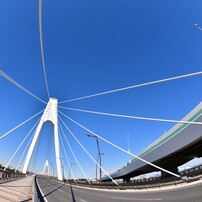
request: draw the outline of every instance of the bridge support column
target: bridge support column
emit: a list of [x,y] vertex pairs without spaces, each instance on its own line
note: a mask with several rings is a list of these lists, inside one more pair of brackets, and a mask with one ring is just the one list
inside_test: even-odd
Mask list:
[[[178,172],[178,168],[177,167],[174,167],[170,168],[164,168],[167,169],[169,171],[170,171],[176,174],[180,174]],[[161,177],[164,178],[168,177],[172,177],[174,176],[168,173],[163,171],[161,171]]]
[[123,178],[123,183],[127,183],[125,184],[130,183],[130,178]]

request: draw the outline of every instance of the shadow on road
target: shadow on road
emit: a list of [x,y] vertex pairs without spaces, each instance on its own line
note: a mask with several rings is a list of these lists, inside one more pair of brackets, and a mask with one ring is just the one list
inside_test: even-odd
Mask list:
[[27,199],[19,202],[31,202],[32,200],[32,198]]
[[64,184],[62,185],[50,192],[44,196],[44,198],[49,195],[56,191],[62,187],[64,186]]
[[[72,202],[76,202],[76,201],[73,190],[72,186],[70,184],[70,189],[72,198]],[[64,184],[60,186],[52,191],[45,195],[44,195],[43,199],[44,198],[51,194],[59,189],[64,186]]]
[[74,195],[74,194],[71,184],[70,187],[72,198],[72,202],[76,202]]

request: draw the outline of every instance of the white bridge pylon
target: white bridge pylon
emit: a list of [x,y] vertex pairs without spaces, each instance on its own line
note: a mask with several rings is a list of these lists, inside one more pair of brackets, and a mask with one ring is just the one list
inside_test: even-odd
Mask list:
[[58,128],[58,103],[57,99],[53,98],[50,98],[48,103],[43,114],[41,119],[38,125],[34,136],[31,144],[28,151],[23,169],[23,173],[26,174],[30,161],[32,154],[38,138],[39,138],[40,133],[44,123],[48,121],[52,122],[52,123],[54,126],[54,135],[55,149],[56,165],[58,177],[58,180],[62,181],[63,180],[61,166],[61,161],[59,145]]
[[42,174],[45,175],[51,176],[50,175],[50,168],[48,160],[46,160],[43,170]]

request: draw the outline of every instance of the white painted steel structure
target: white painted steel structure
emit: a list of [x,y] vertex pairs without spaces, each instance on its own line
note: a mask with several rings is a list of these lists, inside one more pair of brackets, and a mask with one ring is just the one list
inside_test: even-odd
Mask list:
[[41,119],[38,125],[34,136],[31,144],[29,148],[28,152],[23,169],[23,173],[26,173],[28,168],[33,151],[40,134],[42,128],[45,122],[50,121],[54,126],[54,137],[55,147],[56,165],[57,169],[58,179],[62,181],[63,177],[62,178],[61,161],[59,145],[58,128],[58,103],[57,99],[53,98],[50,98],[48,103],[43,114]]
[[45,163],[42,174],[45,175],[51,176],[50,175],[50,168],[48,160],[46,160]]

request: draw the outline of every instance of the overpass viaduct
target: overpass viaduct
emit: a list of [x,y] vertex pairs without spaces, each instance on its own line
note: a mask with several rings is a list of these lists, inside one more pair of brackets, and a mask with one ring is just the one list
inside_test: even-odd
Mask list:
[[[202,125],[189,124],[183,123],[178,123],[172,128],[142,151],[138,156],[158,166],[173,172],[178,173],[177,167],[183,164],[196,157],[202,157]],[[112,179],[122,179],[127,182],[133,177],[155,171],[159,171],[155,168],[137,159],[133,158],[128,164],[117,171],[111,174]],[[202,122],[202,102],[194,108],[189,114],[182,119],[182,121],[197,122]],[[105,181],[111,180],[107,177],[103,177],[102,180]],[[162,171],[162,176],[167,176],[167,174]]]

